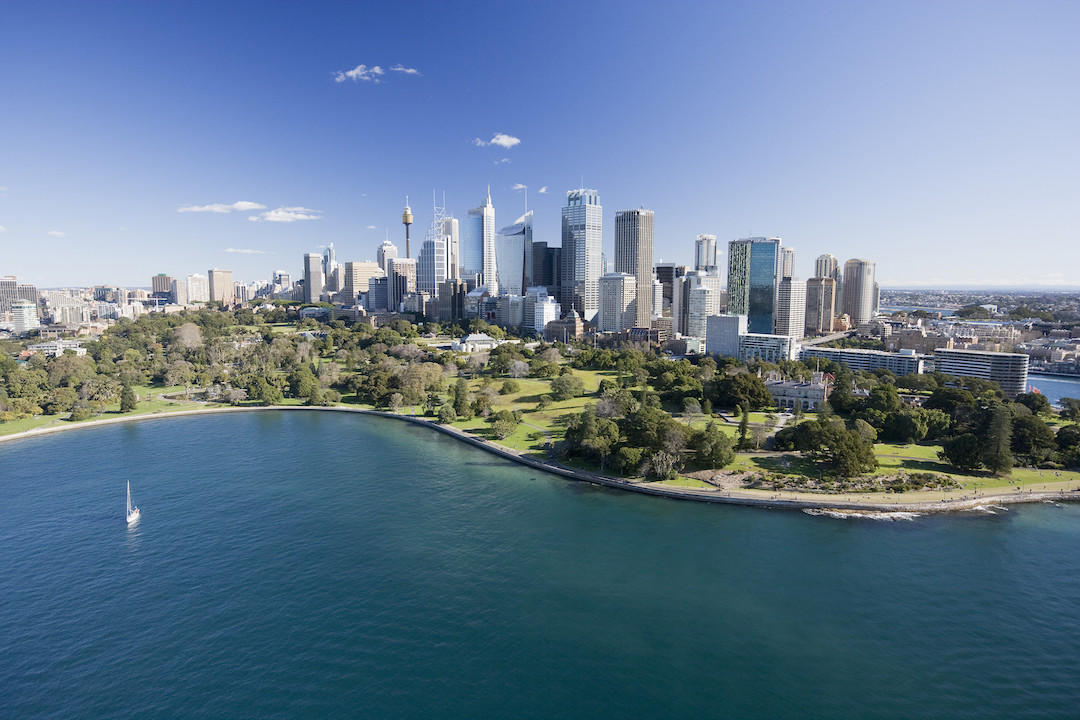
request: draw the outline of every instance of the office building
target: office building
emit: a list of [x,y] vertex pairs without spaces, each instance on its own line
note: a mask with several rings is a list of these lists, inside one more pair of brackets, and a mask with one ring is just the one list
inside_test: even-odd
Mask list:
[[575,308],[585,322],[593,322],[598,311],[599,301],[599,280],[601,273],[602,211],[596,190],[581,188],[567,192],[567,201],[562,210],[562,247],[561,296],[564,314]]
[[720,314],[723,303],[722,292],[707,284],[700,284],[690,290],[688,298],[687,321],[685,335],[704,339],[707,334],[707,322],[709,317]]
[[815,261],[815,268],[814,277],[821,278],[835,278],[840,269],[838,259],[830,253],[826,253],[817,257]]
[[418,291],[427,293],[434,298],[438,298],[439,286],[451,277],[450,266],[450,256],[447,237],[440,235],[434,237],[430,236],[425,239],[421,245],[417,261],[417,285]]
[[292,282],[290,273],[280,270],[272,272],[271,284],[278,286],[281,288],[287,288],[291,286]]
[[805,325],[806,335],[818,335],[831,333],[835,314],[836,282],[831,276],[810,278],[806,284]]
[[320,302],[325,285],[322,267],[322,259],[319,253],[307,253],[304,257],[304,296],[303,301],[307,303],[315,303]]
[[40,326],[37,303],[23,299],[17,299],[12,301],[10,311],[12,315],[14,334],[19,336],[24,335],[36,329]]
[[498,280],[497,285],[500,293],[521,296],[527,286],[527,268],[531,265],[533,225],[533,211],[528,211],[520,217],[511,225],[500,230],[495,239],[495,263]]
[[651,278],[652,290],[652,314],[649,325],[651,328],[651,323],[653,319],[663,316],[664,292],[664,288],[661,282],[654,276]]
[[750,333],[772,334],[776,326],[776,314],[782,257],[780,238],[753,237],[729,242],[728,255],[728,309],[731,314],[747,314]]
[[615,218],[615,272],[635,275],[636,296],[634,327],[649,328],[653,314],[653,276],[652,271],[654,214],[652,210],[639,209],[617,211]]
[[672,263],[660,263],[655,266],[655,272],[656,276],[663,288],[663,304],[654,308],[654,314],[658,316],[662,315],[664,310],[668,310],[672,307],[674,295],[674,284],[676,279],[686,275],[688,268],[685,266]]
[[388,309],[392,312],[397,312],[406,296],[416,292],[417,272],[417,260],[410,258],[389,258],[388,263],[389,268],[388,279]]
[[459,279],[448,279],[442,283],[439,288],[437,300],[437,320],[442,323],[453,323],[465,318],[465,298],[468,291],[466,284]]
[[803,337],[805,333],[805,318],[807,286],[805,281],[786,276],[781,279],[778,290],[777,309],[775,334],[788,336],[798,339]]
[[713,273],[717,271],[717,236],[710,234],[699,234],[696,239],[695,244],[695,256],[694,269],[699,272],[706,272]]
[[[718,312],[727,308],[728,302],[728,294],[723,291],[723,278],[718,275],[695,271],[691,271],[682,276],[675,278],[673,286],[673,300],[671,308],[674,332],[684,335],[703,337],[693,333],[690,328],[691,296],[692,291],[699,287],[707,287],[711,292],[708,301],[708,307],[713,308]],[[695,327],[701,328],[699,315],[699,323]]]
[[385,275],[389,273],[389,265],[388,263],[391,258],[397,258],[399,255],[398,249],[389,239],[385,239],[377,250],[376,257],[377,262],[383,270]]
[[781,270],[780,275],[781,279],[786,278],[793,278],[795,275],[795,260],[796,254],[794,248],[786,247],[781,248]]
[[361,294],[369,292],[371,279],[384,276],[384,272],[378,263],[369,261],[348,261],[344,264],[343,273],[343,288],[341,292],[342,300],[347,304],[354,304]]
[[234,301],[233,273],[229,270],[215,269],[208,270],[208,279],[210,302],[218,302],[224,305],[231,305]]
[[843,277],[843,296],[842,311],[849,316],[852,327],[857,327],[870,321],[874,316],[874,308],[875,262],[863,259],[850,259],[845,263]]
[[489,192],[480,207],[469,210],[460,231],[461,274],[466,277],[479,274],[483,283],[492,295],[498,295],[497,264],[495,250],[495,211]]
[[745,315],[718,314],[707,317],[706,325],[706,354],[724,357],[738,358],[739,353],[739,337],[747,333],[747,319]]
[[174,281],[172,277],[164,273],[160,273],[152,277],[152,295],[159,298],[172,299],[172,286]]
[[599,298],[600,304],[597,322],[599,332],[621,332],[636,325],[636,300],[638,296],[635,276],[628,273],[617,273],[604,274],[599,280]]
[[935,368],[937,372],[955,376],[980,378],[998,383],[1005,395],[1011,398],[1027,391],[1029,355],[1021,353],[1009,353],[972,350],[938,348],[934,352]]
[[198,273],[187,276],[186,280],[188,303],[205,302],[210,302],[209,278]]
[[441,233],[446,242],[448,257],[449,274],[447,278],[456,280],[461,278],[460,255],[460,230],[459,221],[456,217],[450,216],[444,216],[442,219]]
[[336,258],[336,252],[332,242],[323,250],[322,265],[322,269],[324,281],[324,291],[331,296],[337,293],[342,289],[344,282],[341,271],[341,267]]
[[[389,310],[389,278],[383,274],[383,276],[373,277],[369,279],[369,288],[365,304],[365,308],[369,313],[386,312]],[[387,258],[388,261],[393,258]]]

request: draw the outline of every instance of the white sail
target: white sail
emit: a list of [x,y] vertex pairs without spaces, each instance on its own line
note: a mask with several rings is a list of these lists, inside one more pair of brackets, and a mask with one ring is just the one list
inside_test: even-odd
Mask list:
[[133,507],[131,502],[130,487],[130,480],[127,484],[126,511],[126,519],[128,524],[132,524],[139,520],[141,514],[138,507]]

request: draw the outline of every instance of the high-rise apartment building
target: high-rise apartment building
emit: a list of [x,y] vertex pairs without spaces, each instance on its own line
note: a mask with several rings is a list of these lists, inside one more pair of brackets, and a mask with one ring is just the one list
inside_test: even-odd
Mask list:
[[307,253],[304,257],[304,303],[315,303],[320,302],[325,285],[325,280],[322,269],[322,259],[319,253]]
[[491,295],[498,295],[497,264],[495,250],[495,211],[489,192],[480,207],[469,210],[461,228],[460,247],[462,275],[467,278],[478,273]]
[[836,299],[836,281],[830,276],[812,278],[807,281],[806,291],[805,320],[806,333],[810,335],[828,334],[832,331]]
[[378,265],[383,269],[384,273],[389,273],[389,268],[388,261],[392,258],[397,258],[399,255],[398,249],[389,239],[385,239],[377,250],[376,256]]
[[696,239],[695,244],[695,257],[694,270],[701,272],[715,272],[717,268],[717,236],[710,234],[699,234]]
[[749,332],[761,334],[770,334],[774,331],[776,322],[776,309],[781,269],[781,238],[754,237],[729,242],[728,259],[728,313],[747,315]]
[[39,327],[38,303],[23,299],[17,299],[11,302],[11,311],[13,322],[13,330],[16,335],[23,335]]
[[870,321],[874,316],[874,307],[875,263],[865,259],[850,259],[844,264],[843,283],[843,298],[842,311],[849,315],[852,327],[857,327]]
[[570,309],[576,309],[584,321],[591,322],[595,320],[599,304],[599,279],[601,274],[602,234],[602,207],[595,189],[578,188],[567,192],[567,201],[562,210],[562,268],[561,275],[563,312],[568,313]]
[[653,314],[652,270],[654,215],[652,210],[639,209],[617,211],[615,218],[615,273],[627,273],[635,276],[636,297],[634,327],[645,328],[650,327]]
[[231,270],[223,270],[214,268],[208,271],[208,279],[210,302],[219,302],[225,305],[230,305],[234,303],[235,299],[234,295],[233,274]]
[[1009,353],[956,349],[936,348],[934,352],[935,370],[942,374],[965,377],[975,377],[997,382],[1006,396],[1010,398],[1027,391],[1029,355],[1020,353]]
[[616,272],[603,275],[599,281],[599,310],[597,318],[598,329],[602,332],[621,332],[636,326],[636,301],[640,296],[637,291],[635,275],[627,273]]
[[778,294],[776,324],[775,334],[800,339],[805,335],[805,317],[807,285],[804,281],[789,276],[781,279],[778,289]]
[[189,303],[204,302],[210,302],[209,278],[198,273],[189,275],[186,279],[187,297]]

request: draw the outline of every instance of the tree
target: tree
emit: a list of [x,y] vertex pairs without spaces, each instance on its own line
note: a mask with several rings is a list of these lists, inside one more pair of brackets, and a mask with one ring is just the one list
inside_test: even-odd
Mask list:
[[713,416],[713,409],[711,400],[709,398],[705,398],[702,403],[701,407],[702,413],[708,416]]
[[444,404],[439,408],[437,417],[440,424],[449,424],[455,422],[457,419],[457,414],[455,411],[453,406],[449,404]]
[[1044,421],[1035,415],[1013,418],[1012,424],[1011,451],[1018,455],[1027,456],[1035,464],[1047,459],[1056,446],[1056,438],[1054,433]]
[[697,398],[689,397],[683,397],[683,414],[690,416],[696,416],[701,414],[702,412],[701,406]]
[[261,377],[256,379],[252,396],[259,402],[264,405],[275,405],[281,403],[283,399],[283,394],[280,388]]
[[719,427],[715,422],[709,421],[704,430],[695,434],[692,440],[691,447],[696,451],[699,464],[710,469],[716,469],[730,464],[735,459],[735,454],[731,440]]
[[1007,405],[996,403],[989,410],[989,415],[981,445],[982,462],[990,471],[997,475],[1008,474],[1013,465],[1013,458],[1011,450],[1011,439],[1012,417]]
[[520,391],[520,383],[512,379],[508,379],[503,382],[499,392],[500,395],[507,395],[516,393]]
[[1030,393],[1023,393],[1016,396],[1015,401],[1027,407],[1034,415],[1043,414],[1051,412],[1052,408],[1050,401],[1045,395],[1035,392]]
[[553,400],[551,396],[546,394],[544,394],[539,397],[537,404],[537,410],[542,411],[546,410],[551,404]]
[[465,420],[470,419],[473,415],[470,398],[468,382],[463,378],[459,378],[455,384],[453,392],[453,409],[458,417]]
[[512,434],[519,424],[520,420],[518,416],[512,411],[503,409],[493,414],[489,419],[492,424],[492,429],[493,433],[497,439],[503,439]]
[[946,441],[943,445],[943,450],[939,452],[939,457],[948,461],[955,467],[963,471],[974,471],[982,465],[980,442],[978,437],[972,433],[965,433]]
[[920,441],[926,437],[928,429],[927,420],[920,414],[909,411],[891,413],[886,418],[882,433],[883,439],[897,443],[906,444]]
[[1062,418],[1069,420],[1076,421],[1080,420],[1080,399],[1068,397],[1063,397],[1060,401],[1062,408],[1060,412]]
[[931,397],[923,404],[923,408],[940,410],[952,416],[958,407],[974,408],[975,404],[974,396],[970,392],[958,388],[940,387],[932,393]]
[[732,375],[726,376],[717,383],[713,383],[714,387],[713,400],[720,406],[729,408],[740,406],[744,409],[761,410],[771,405],[773,401],[771,396],[762,379],[755,374],[743,372]]
[[522,378],[528,375],[530,369],[528,363],[523,360],[518,359],[513,361],[510,366],[509,373],[510,377],[515,378]]
[[809,450],[809,454],[814,458],[825,463],[831,471],[840,476],[851,477],[871,471],[878,466],[873,451],[873,443],[863,437],[855,430],[848,430],[841,421],[819,424],[817,445]]
[[679,456],[673,453],[661,450],[654,452],[648,456],[645,466],[645,473],[646,477],[656,480],[667,480],[672,478],[677,474],[678,470],[681,466],[681,460]]
[[561,375],[551,380],[552,397],[557,401],[562,401],[581,396],[584,392],[584,386],[581,379],[573,375]]
[[121,393],[120,410],[121,413],[126,413],[134,411],[136,409],[137,401],[137,397],[130,385],[124,385]]
[[900,411],[901,403],[897,389],[894,385],[888,384],[880,384],[872,389],[869,396],[866,401],[865,406],[869,409],[876,410],[886,414]]
[[738,444],[738,449],[747,449],[748,445],[749,419],[749,409],[743,408],[740,419],[738,430],[739,439]]

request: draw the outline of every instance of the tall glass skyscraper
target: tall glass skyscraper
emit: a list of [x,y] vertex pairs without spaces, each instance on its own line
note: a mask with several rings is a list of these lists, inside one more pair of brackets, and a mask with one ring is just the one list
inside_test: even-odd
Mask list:
[[491,295],[498,295],[497,267],[495,249],[495,210],[489,193],[480,207],[468,210],[465,220],[461,227],[460,248],[460,261],[463,275],[468,278],[476,274],[480,274]]
[[596,189],[581,188],[567,192],[567,203],[562,210],[562,231],[561,278],[562,282],[561,299],[564,314],[575,308],[584,320],[594,322],[599,309],[599,279],[601,274],[602,210]]
[[728,313],[747,315],[749,333],[772,334],[775,330],[779,280],[781,273],[782,251],[780,238],[755,237],[731,241],[729,245],[728,270]]
[[498,284],[502,292],[513,295],[524,295],[527,283],[527,270],[532,252],[533,212],[529,211],[516,220],[514,224],[499,231],[495,241],[496,263],[498,278]]

